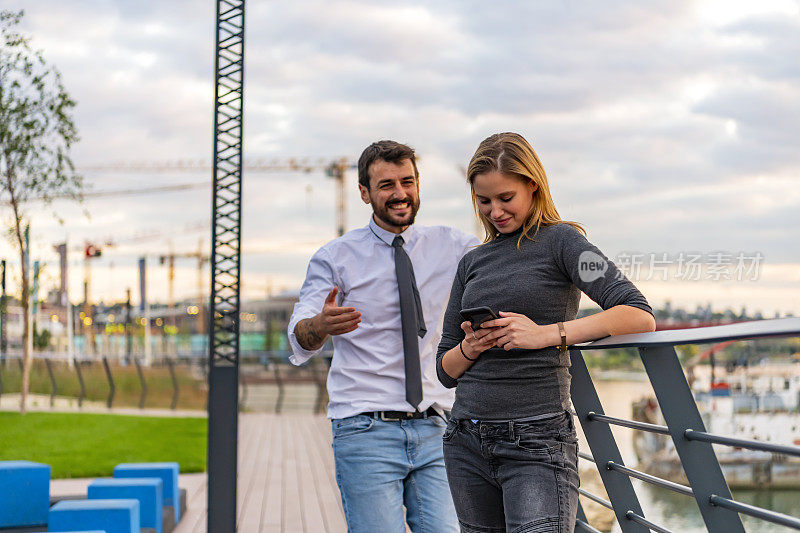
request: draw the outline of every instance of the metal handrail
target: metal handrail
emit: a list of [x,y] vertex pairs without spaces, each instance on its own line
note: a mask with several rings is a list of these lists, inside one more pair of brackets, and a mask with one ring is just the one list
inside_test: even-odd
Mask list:
[[758,338],[793,336],[800,336],[800,318],[796,317],[754,321],[698,328],[666,330],[644,333],[613,336],[587,343],[572,346],[581,350],[591,350],[627,347],[639,348],[696,344],[709,344],[729,340],[740,340]]
[[608,509],[614,510],[612,504],[608,501],[598,496],[583,489],[579,488],[578,489],[579,494],[584,496],[589,499]]
[[[753,440],[728,437],[691,429],[687,429],[684,433],[686,439],[706,442],[733,447],[745,448],[755,450],[800,457],[800,446],[782,445]],[[586,415],[590,420],[604,422],[610,424],[648,432],[669,435],[669,428],[666,426],[622,419],[606,415],[590,412]]]
[[635,421],[627,420],[593,412],[588,412],[587,417],[591,420],[600,421],[615,425],[648,432],[669,435],[669,430],[667,426],[658,425]]
[[[570,347],[573,405],[589,442],[591,454],[579,453],[579,457],[603,466],[599,471],[620,526],[624,532],[656,531],[665,532],[669,530],[646,519],[630,482],[633,478],[695,498],[708,531],[744,532],[740,516],[729,511],[776,523],[800,530],[800,519],[735,501],[732,497],[711,444],[743,448],[800,457],[800,447],[717,435],[707,432],[677,356],[674,346],[692,344],[709,344],[723,341],[779,337],[800,337],[800,318],[792,318],[765,320],[699,328],[616,336]],[[637,348],[667,424],[661,425],[623,419],[605,414],[580,351],[626,347]],[[609,426],[617,426],[670,436],[689,482],[688,486],[670,481],[624,466]]]
[[590,532],[591,533],[601,533],[601,532],[583,520],[577,519],[576,522],[576,526],[580,527],[586,531]]
[[592,456],[583,452],[578,452],[578,456],[583,459],[587,460],[591,462],[596,463],[596,462]]
[[619,464],[610,461],[606,463],[606,468],[641,480],[656,486],[689,496],[693,496],[694,494],[691,488],[684,485],[669,481]]
[[776,512],[715,495],[711,495],[709,499],[711,504],[731,510],[743,514],[788,527],[800,530],[800,519]]
[[628,519],[645,526],[651,530],[660,533],[673,533],[672,531],[662,527],[629,510],[626,512],[626,516]]
[[800,458],[800,446],[796,446],[775,444],[747,439],[743,439],[721,436],[701,431],[697,431],[692,429],[688,429],[683,433],[686,439],[713,443],[733,447],[745,448],[755,450],[795,456]]

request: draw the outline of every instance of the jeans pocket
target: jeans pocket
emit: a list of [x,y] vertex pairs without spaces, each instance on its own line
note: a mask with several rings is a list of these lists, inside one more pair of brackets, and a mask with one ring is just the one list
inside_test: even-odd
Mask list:
[[572,414],[565,412],[556,416],[536,421],[524,422],[517,425],[514,430],[521,436],[523,441],[531,439],[545,441],[556,441],[551,447],[558,448],[557,442],[571,444],[577,443],[577,435]]
[[368,431],[373,425],[375,421],[372,417],[361,415],[356,415],[356,416],[339,419],[334,419],[332,426],[333,438],[342,438]]
[[444,428],[447,426],[447,421],[443,418],[440,416],[436,415],[434,416],[430,416],[426,419],[430,422],[439,427]]
[[451,418],[448,422],[443,434],[443,441],[447,442],[447,441],[451,440],[455,433],[458,427],[458,421]]
[[561,448],[561,443],[552,436],[544,436],[537,434],[525,433],[517,435],[514,443],[517,448],[536,454],[544,456],[551,456]]

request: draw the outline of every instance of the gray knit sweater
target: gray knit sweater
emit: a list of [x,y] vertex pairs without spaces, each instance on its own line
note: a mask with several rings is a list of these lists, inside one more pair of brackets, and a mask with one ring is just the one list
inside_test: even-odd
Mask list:
[[532,241],[524,237],[519,250],[517,244],[520,232],[503,235],[467,253],[459,263],[444,318],[443,332],[437,355],[437,372],[440,381],[448,388],[457,387],[452,416],[461,419],[502,420],[523,418],[562,411],[569,407],[569,356],[560,354],[557,346],[537,350],[492,348],[481,354],[477,361],[456,381],[442,369],[442,356],[464,338],[459,310],[486,305],[496,312],[507,311],[524,314],[540,326],[576,319],[581,290],[604,310],[619,305],[634,306],[652,314],[651,307],[636,287],[593,245],[573,226],[562,223],[541,228]]

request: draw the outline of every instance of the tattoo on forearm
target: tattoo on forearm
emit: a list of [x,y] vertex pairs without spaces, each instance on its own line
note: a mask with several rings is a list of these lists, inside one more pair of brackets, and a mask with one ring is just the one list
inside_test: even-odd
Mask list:
[[305,350],[315,350],[321,347],[324,343],[326,336],[322,335],[314,323],[313,319],[304,319],[296,324],[294,332],[299,343]]

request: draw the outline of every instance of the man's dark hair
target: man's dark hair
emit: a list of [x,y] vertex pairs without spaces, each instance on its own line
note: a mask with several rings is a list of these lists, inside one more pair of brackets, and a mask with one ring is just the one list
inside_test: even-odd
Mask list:
[[406,145],[390,140],[382,140],[373,143],[364,150],[361,155],[358,162],[358,170],[359,184],[370,190],[370,179],[368,171],[371,164],[377,160],[382,160],[394,164],[398,164],[407,159],[411,160],[414,171],[415,178],[419,177],[414,149]]

